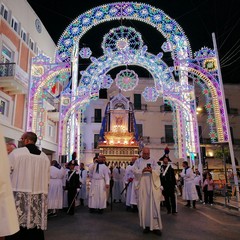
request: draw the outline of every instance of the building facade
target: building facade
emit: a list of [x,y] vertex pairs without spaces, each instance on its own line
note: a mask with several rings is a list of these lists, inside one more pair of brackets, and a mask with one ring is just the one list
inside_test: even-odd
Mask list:
[[[2,0],[0,3],[0,122],[2,126],[3,134],[5,136],[6,142],[12,142],[18,145],[18,141],[23,133],[26,129],[27,103],[28,92],[31,64],[31,58],[41,53],[48,56],[53,59],[56,47],[56,46],[43,24],[26,0]],[[51,159],[56,151],[57,147],[57,122],[47,119],[48,130],[45,134],[45,141],[43,141],[42,149],[49,157]]]
[[[141,94],[146,86],[153,86],[154,84],[153,79],[140,78],[138,86],[132,91],[122,92],[125,97],[129,98],[134,105],[135,116],[140,140],[143,144],[151,149],[151,157],[158,159],[163,156],[165,147],[168,146],[170,150],[169,154],[175,168],[181,168],[181,162],[183,161],[178,158],[176,149],[177,147],[174,142],[174,118],[171,107],[165,104],[162,98],[158,98],[157,102],[146,102]],[[98,145],[98,141],[101,124],[103,118],[106,105],[110,99],[118,94],[119,89],[114,85],[102,94],[100,91],[99,99],[91,101],[87,107],[83,115],[83,123],[81,131],[82,141],[82,151],[81,160],[88,164],[88,163],[92,162],[92,158],[99,152]],[[200,142],[201,156],[203,163],[203,168],[215,169],[215,167],[219,168],[223,168],[223,164],[222,159],[218,159],[214,158],[215,152],[220,147],[216,144],[212,144],[209,134],[210,132],[207,122],[207,114],[205,110],[205,105],[206,103],[200,87],[195,86],[195,91],[197,107],[197,114],[199,129],[199,138]],[[236,100],[239,98],[238,93],[240,90],[240,85],[225,84],[224,87],[227,108],[230,125],[230,129],[233,142],[234,152],[237,164],[240,160],[240,101]],[[197,159],[196,161],[197,166],[198,168]]]

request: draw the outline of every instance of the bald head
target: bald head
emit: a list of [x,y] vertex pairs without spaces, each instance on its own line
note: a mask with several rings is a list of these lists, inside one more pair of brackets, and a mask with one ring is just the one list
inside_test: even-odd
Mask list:
[[142,150],[142,158],[147,160],[148,159],[150,158],[150,149],[148,147],[144,147]]

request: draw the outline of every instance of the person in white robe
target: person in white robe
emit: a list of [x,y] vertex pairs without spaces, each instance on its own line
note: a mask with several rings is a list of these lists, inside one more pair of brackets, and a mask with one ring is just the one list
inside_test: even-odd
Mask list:
[[3,137],[1,129],[0,130],[0,146],[2,146],[0,149],[0,203],[0,238],[9,235],[11,235],[19,231],[19,227],[16,209],[13,194],[10,178],[10,170],[9,161],[6,148],[4,147],[5,145],[4,137]]
[[50,173],[50,179],[48,197],[48,207],[49,211],[50,209],[52,210],[52,214],[56,214],[56,210],[58,209],[62,209],[63,207],[63,188],[64,182],[65,172],[64,168],[59,165],[56,160],[54,160],[51,162]]
[[80,201],[80,205],[83,206],[84,206],[85,203],[86,205],[87,195],[87,177],[88,173],[86,169],[84,167],[84,163],[80,163],[79,177],[80,183],[81,188],[80,186],[80,188],[78,197]]
[[121,202],[125,201],[124,193],[122,193],[122,191],[124,188],[124,183],[125,169],[120,167],[121,166],[115,166],[112,173],[113,181],[113,190],[112,188],[113,200],[115,202]]
[[156,160],[150,158],[150,148],[144,147],[142,151],[142,157],[136,160],[134,164],[134,169],[133,169],[135,177],[136,184],[138,185],[138,209],[139,213],[140,225],[143,229],[143,233],[147,233],[151,231],[157,235],[161,235],[162,229],[162,224],[160,212],[160,205],[162,193],[160,178],[160,168]]
[[18,219],[20,227],[20,231],[16,233],[16,235],[6,239],[29,239],[40,240],[44,239],[44,232],[47,228],[47,210],[48,212],[47,202],[48,188],[50,176],[50,163],[49,159],[45,153],[39,150],[37,146],[35,145],[37,141],[37,135],[32,132],[25,132],[21,138],[21,142],[24,147],[16,149],[9,154],[9,161],[12,169],[11,178],[13,192],[15,200],[15,203],[18,215]]
[[188,162],[187,161],[183,161],[182,165],[183,167],[183,169],[180,175],[183,177],[184,183],[182,192],[182,196],[183,200],[187,200],[187,204],[184,206],[191,207],[191,201],[192,203],[192,207],[195,208],[196,208],[196,200],[198,200],[198,196],[195,185],[194,180],[194,174],[192,169],[188,166]]
[[131,163],[126,167],[125,175],[124,180],[125,178],[126,192],[126,204],[127,210],[132,210],[133,206],[131,204],[132,189],[133,185],[134,177],[133,169],[133,165],[137,158],[138,157],[132,157]]
[[96,211],[97,210],[99,214],[103,213],[103,209],[105,209],[107,204],[107,192],[109,188],[110,179],[109,174],[109,168],[105,165],[104,161],[105,157],[104,155],[100,154],[97,161],[89,171],[89,175],[91,180],[91,184],[90,186],[88,204],[89,210],[91,213]]

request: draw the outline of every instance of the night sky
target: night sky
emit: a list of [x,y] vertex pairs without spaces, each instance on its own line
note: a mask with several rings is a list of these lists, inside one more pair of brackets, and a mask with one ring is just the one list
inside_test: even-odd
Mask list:
[[[239,0],[150,0],[148,1],[137,1],[144,3],[149,4],[163,11],[173,19],[181,26],[189,40],[193,52],[197,51],[203,47],[213,48],[212,37],[213,31],[216,36],[220,59],[223,78],[223,83],[240,83],[240,77],[238,72],[240,69],[240,11],[238,7]],[[108,3],[118,2],[120,1],[82,0],[68,0],[64,1],[54,0],[27,0],[43,23],[56,44],[63,32],[72,21],[79,15],[92,8]],[[144,44],[148,46],[148,51],[156,54],[162,51],[161,46],[164,41],[164,39],[160,33],[147,24],[135,21],[123,20],[122,22],[116,21],[101,24],[90,30],[82,39],[81,44],[91,48],[94,57],[98,57],[102,55],[101,43],[104,35],[111,29],[121,25],[133,27],[142,34]],[[171,60],[170,55],[164,54],[164,61],[171,66]],[[82,69],[86,68],[88,61],[82,63]]]

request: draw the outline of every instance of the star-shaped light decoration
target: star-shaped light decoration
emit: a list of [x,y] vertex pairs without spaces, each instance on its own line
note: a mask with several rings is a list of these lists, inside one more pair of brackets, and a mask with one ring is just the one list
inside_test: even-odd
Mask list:
[[79,54],[82,59],[89,59],[91,57],[92,53],[91,49],[88,47],[84,47],[80,49]]

